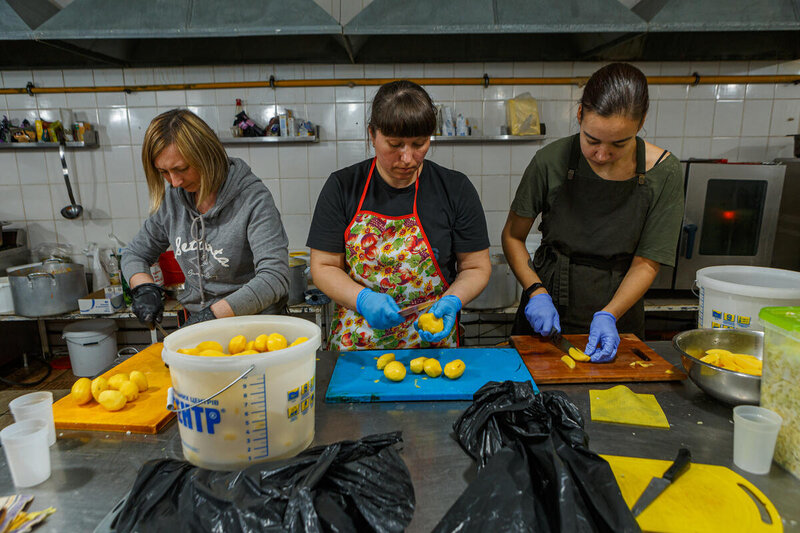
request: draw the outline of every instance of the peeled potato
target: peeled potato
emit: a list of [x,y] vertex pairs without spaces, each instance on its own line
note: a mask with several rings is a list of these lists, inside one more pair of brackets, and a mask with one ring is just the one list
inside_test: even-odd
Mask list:
[[582,362],[590,361],[591,358],[581,351],[574,347],[569,349],[569,354],[571,358],[577,361],[584,361]]
[[406,374],[406,370],[404,366],[401,362],[397,361],[390,361],[383,370],[385,375],[389,380],[398,382],[403,380]]
[[253,349],[259,352],[267,352],[268,350],[267,342],[269,335],[263,334],[258,336],[255,340]]
[[255,342],[254,340],[248,342],[245,348],[245,350],[254,350],[255,352]]
[[130,381],[126,381],[120,385],[119,390],[126,398],[127,402],[135,401],[139,396],[139,391],[138,386],[134,383]]
[[423,367],[424,371],[430,378],[435,378],[439,377],[442,373],[442,368],[440,363],[437,359],[429,358],[424,361]]
[[275,351],[283,349],[287,347],[287,342],[286,338],[282,335],[278,333],[273,333],[268,336],[267,343],[267,347],[269,351]]
[[464,372],[465,368],[465,364],[461,359],[456,359],[446,364],[444,368],[444,375],[450,379],[458,379]]
[[230,340],[228,347],[228,353],[232,355],[240,352],[245,350],[247,345],[247,340],[245,336],[241,335],[237,335]]
[[220,352],[224,351],[223,347],[220,343],[213,341],[205,341],[198,344],[195,348],[198,352],[198,354],[206,350],[214,350]]
[[232,355],[238,356],[249,355],[254,355],[260,353],[262,353],[255,350],[245,350]]
[[562,362],[567,365],[570,369],[574,369],[576,367],[576,363],[569,355],[565,355],[561,357]]
[[307,341],[308,341],[308,338],[306,337],[299,337],[288,346],[292,347],[290,346],[295,346]]
[[91,380],[85,377],[77,380],[73,385],[71,389],[70,395],[79,406],[87,403],[92,400]]
[[433,313],[425,313],[419,316],[418,323],[420,328],[430,333],[440,333],[443,329],[443,318],[436,318]]
[[395,360],[395,353],[385,353],[379,357],[377,361],[376,366],[378,370],[382,370],[386,367],[388,363]]
[[199,350],[195,348],[191,348],[185,349],[187,348],[180,348],[182,349],[177,349],[177,353],[185,354],[190,355],[198,355],[200,351],[201,350]]
[[91,393],[95,400],[99,402],[99,395],[103,392],[109,389],[108,381],[104,377],[100,376],[92,380],[90,389]]
[[424,369],[424,364],[427,359],[426,357],[419,357],[410,361],[410,368],[413,373],[418,374],[422,373]]
[[223,357],[229,355],[227,354],[226,354],[221,351],[211,349],[207,349],[202,351],[197,354],[198,356],[211,357]]
[[106,409],[110,411],[117,411],[123,408],[127,402],[126,396],[121,392],[117,390],[106,390],[101,392],[98,398],[98,402]]
[[108,378],[108,387],[115,390],[119,390],[121,384],[129,380],[129,375],[125,373],[117,373]]
[[149,386],[148,381],[146,376],[142,371],[135,370],[130,373],[130,381],[137,385],[139,392],[143,392],[147,390]]

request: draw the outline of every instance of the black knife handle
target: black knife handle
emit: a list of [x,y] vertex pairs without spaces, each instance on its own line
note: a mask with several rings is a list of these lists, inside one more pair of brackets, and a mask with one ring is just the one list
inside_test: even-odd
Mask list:
[[681,448],[679,451],[675,460],[668,470],[664,473],[663,478],[673,483],[687,468],[691,461],[691,451],[687,448]]

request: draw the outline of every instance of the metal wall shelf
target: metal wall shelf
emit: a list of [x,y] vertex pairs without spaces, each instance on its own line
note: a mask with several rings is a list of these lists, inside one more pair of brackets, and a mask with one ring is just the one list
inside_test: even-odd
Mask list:
[[[56,142],[18,142],[4,143],[6,142],[0,144],[0,150],[23,150],[48,149],[57,150],[60,144]],[[66,147],[69,149],[90,149],[99,147],[99,143],[95,140],[94,142],[74,141],[66,142]]]
[[253,137],[220,137],[219,139],[222,144],[260,144],[283,143],[319,143],[319,135],[314,135],[312,136],[299,136],[287,137],[275,136]]
[[546,135],[497,135],[493,136],[431,136],[431,142],[436,143],[471,143],[494,142],[529,142],[542,141],[546,139]]

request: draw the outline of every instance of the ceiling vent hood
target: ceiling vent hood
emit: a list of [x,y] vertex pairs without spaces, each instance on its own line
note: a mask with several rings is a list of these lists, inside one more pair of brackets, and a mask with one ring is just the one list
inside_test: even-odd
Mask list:
[[374,0],[344,27],[344,34],[358,62],[426,61],[514,61],[579,59],[589,53],[646,31],[646,22],[616,0],[457,0],[432,2],[425,0]]
[[649,23],[647,33],[609,52],[609,56],[624,58],[631,56],[664,60],[794,60],[800,56],[800,0],[643,0],[631,9]]
[[33,31],[33,38],[61,50],[73,52],[72,61],[66,65],[49,61],[47,57],[24,57],[35,66],[74,66],[87,64],[136,66],[153,65],[228,64],[264,62],[348,61],[339,23],[312,0],[167,0],[75,0]]

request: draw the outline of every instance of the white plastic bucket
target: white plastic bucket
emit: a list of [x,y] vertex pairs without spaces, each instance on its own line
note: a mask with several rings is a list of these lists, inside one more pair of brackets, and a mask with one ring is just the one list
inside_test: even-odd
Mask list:
[[62,334],[67,343],[73,374],[78,377],[93,377],[111,365],[116,357],[117,349],[116,333],[117,329],[116,323],[110,319],[78,320],[64,327]]
[[705,328],[731,328],[755,331],[764,331],[757,314],[763,307],[800,305],[800,272],[763,267],[727,265],[708,267],[698,270],[696,276],[696,283],[699,288],[699,304],[698,327]]
[[[256,315],[217,319],[183,328],[165,337],[162,358],[169,367],[173,388],[174,408],[181,409],[177,414],[184,456],[191,464],[214,470],[237,470],[254,463],[293,456],[308,447],[314,436],[316,351],[320,345],[321,331],[317,325],[309,321],[289,316]],[[254,355],[215,357],[205,357],[176,353],[179,348],[193,348],[202,341],[216,341],[226,347],[233,336],[242,335],[253,341],[259,334],[281,333],[290,343],[299,337],[308,337],[308,341],[282,350]],[[203,402],[229,385],[225,391]],[[253,370],[237,381],[251,366]]]

